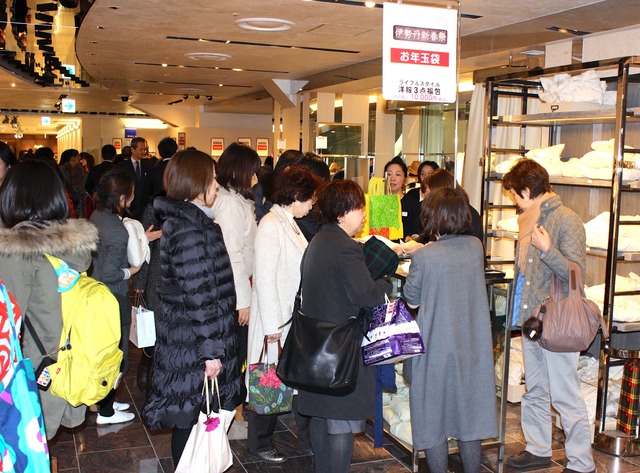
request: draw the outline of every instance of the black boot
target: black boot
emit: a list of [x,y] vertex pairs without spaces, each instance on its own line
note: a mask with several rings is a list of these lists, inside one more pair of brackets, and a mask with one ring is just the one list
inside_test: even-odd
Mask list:
[[153,359],[153,354],[149,355],[146,353],[146,349],[143,349],[142,355],[137,369],[137,383],[138,387],[142,392],[146,393],[150,383],[152,369]]

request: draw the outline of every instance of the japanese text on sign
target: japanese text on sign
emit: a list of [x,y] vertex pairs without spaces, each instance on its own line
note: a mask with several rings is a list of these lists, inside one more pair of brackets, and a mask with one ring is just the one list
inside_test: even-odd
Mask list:
[[445,52],[436,52],[398,48],[391,48],[391,62],[398,63],[407,63],[435,66],[448,67],[449,65],[449,54]]
[[398,25],[394,25],[393,30],[393,36],[395,40],[431,43],[436,44],[447,44],[448,38],[446,30],[438,29],[413,27]]

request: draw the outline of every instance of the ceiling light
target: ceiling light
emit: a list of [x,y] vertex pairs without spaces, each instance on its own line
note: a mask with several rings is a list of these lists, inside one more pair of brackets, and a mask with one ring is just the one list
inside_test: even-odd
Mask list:
[[183,99],[186,100],[190,97],[189,96],[185,94],[184,96],[183,94]]
[[168,67],[168,64],[167,63],[163,63],[162,66],[163,67]]
[[238,26],[244,29],[256,31],[269,32],[283,31],[290,30],[296,23],[287,20],[272,18],[245,18],[234,21]]
[[543,55],[546,53],[542,50],[531,49],[533,50],[522,51],[520,54],[532,56],[538,56]]
[[231,58],[231,56],[227,54],[220,53],[204,52],[194,52],[185,54],[186,57],[193,60],[199,60],[220,61],[225,61]]
[[211,95],[207,95],[209,96],[206,96],[207,100],[211,101],[213,97]]
[[372,1],[365,1],[365,6],[368,8],[374,8],[376,6],[376,2]]
[[143,129],[167,129],[168,125],[160,120],[156,119],[134,118],[123,118],[122,121],[124,123],[124,127],[128,129],[132,128]]
[[577,36],[583,36],[591,33],[587,32],[568,28],[566,28],[555,26],[550,26],[552,27],[547,27],[546,30],[554,31],[566,34],[569,34]]

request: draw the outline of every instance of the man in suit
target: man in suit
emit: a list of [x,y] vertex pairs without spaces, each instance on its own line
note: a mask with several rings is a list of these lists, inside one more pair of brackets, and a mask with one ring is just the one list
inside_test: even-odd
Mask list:
[[153,166],[149,171],[143,184],[143,188],[142,192],[144,199],[145,205],[152,201],[157,196],[163,192],[163,178],[164,172],[171,158],[178,151],[178,146],[175,140],[169,137],[164,137],[158,144],[158,152],[162,159]]
[[131,214],[136,219],[140,220],[144,207],[143,185],[146,175],[151,167],[151,163],[144,158],[148,151],[147,140],[141,137],[132,138],[131,145],[131,158],[120,163],[118,165],[133,175],[135,179],[135,192],[134,199],[130,207]]
[[96,184],[97,184],[104,173],[113,167],[114,163],[113,162],[117,153],[116,148],[109,144],[103,146],[101,150],[102,162],[92,168],[88,175],[85,185],[85,189],[90,196],[93,196]]

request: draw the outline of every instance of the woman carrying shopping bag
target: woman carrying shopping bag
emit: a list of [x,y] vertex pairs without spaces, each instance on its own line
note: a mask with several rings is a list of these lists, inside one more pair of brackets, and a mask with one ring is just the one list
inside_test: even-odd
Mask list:
[[[260,222],[256,235],[252,301],[249,322],[249,340],[247,381],[251,390],[251,366],[259,361],[265,336],[267,340],[268,362],[278,361],[278,345],[284,344],[290,325],[282,326],[290,319],[300,280],[300,262],[307,245],[307,241],[294,219],[304,217],[312,209],[315,190],[321,181],[302,168],[291,167],[278,174],[275,181],[272,206],[269,212]],[[278,420],[278,415],[264,415],[248,411],[248,448],[263,460],[278,463],[287,459],[272,446],[272,436]],[[309,419],[297,413],[297,396],[294,396],[294,410],[298,432],[298,449],[306,454],[311,448],[308,429]]]
[[220,228],[212,219],[212,206],[218,190],[213,160],[205,153],[192,149],[177,152],[165,170],[164,180],[167,196],[155,198],[154,208],[163,225],[160,246],[162,281],[158,290],[161,302],[156,313],[156,342],[154,356],[154,368],[147,401],[141,416],[151,430],[172,428],[172,446],[173,465],[178,465],[188,439],[206,402],[203,393],[203,377],[218,379],[221,409],[231,410],[242,402],[245,394],[238,356],[238,345],[235,327],[235,312],[236,304],[232,269]]

